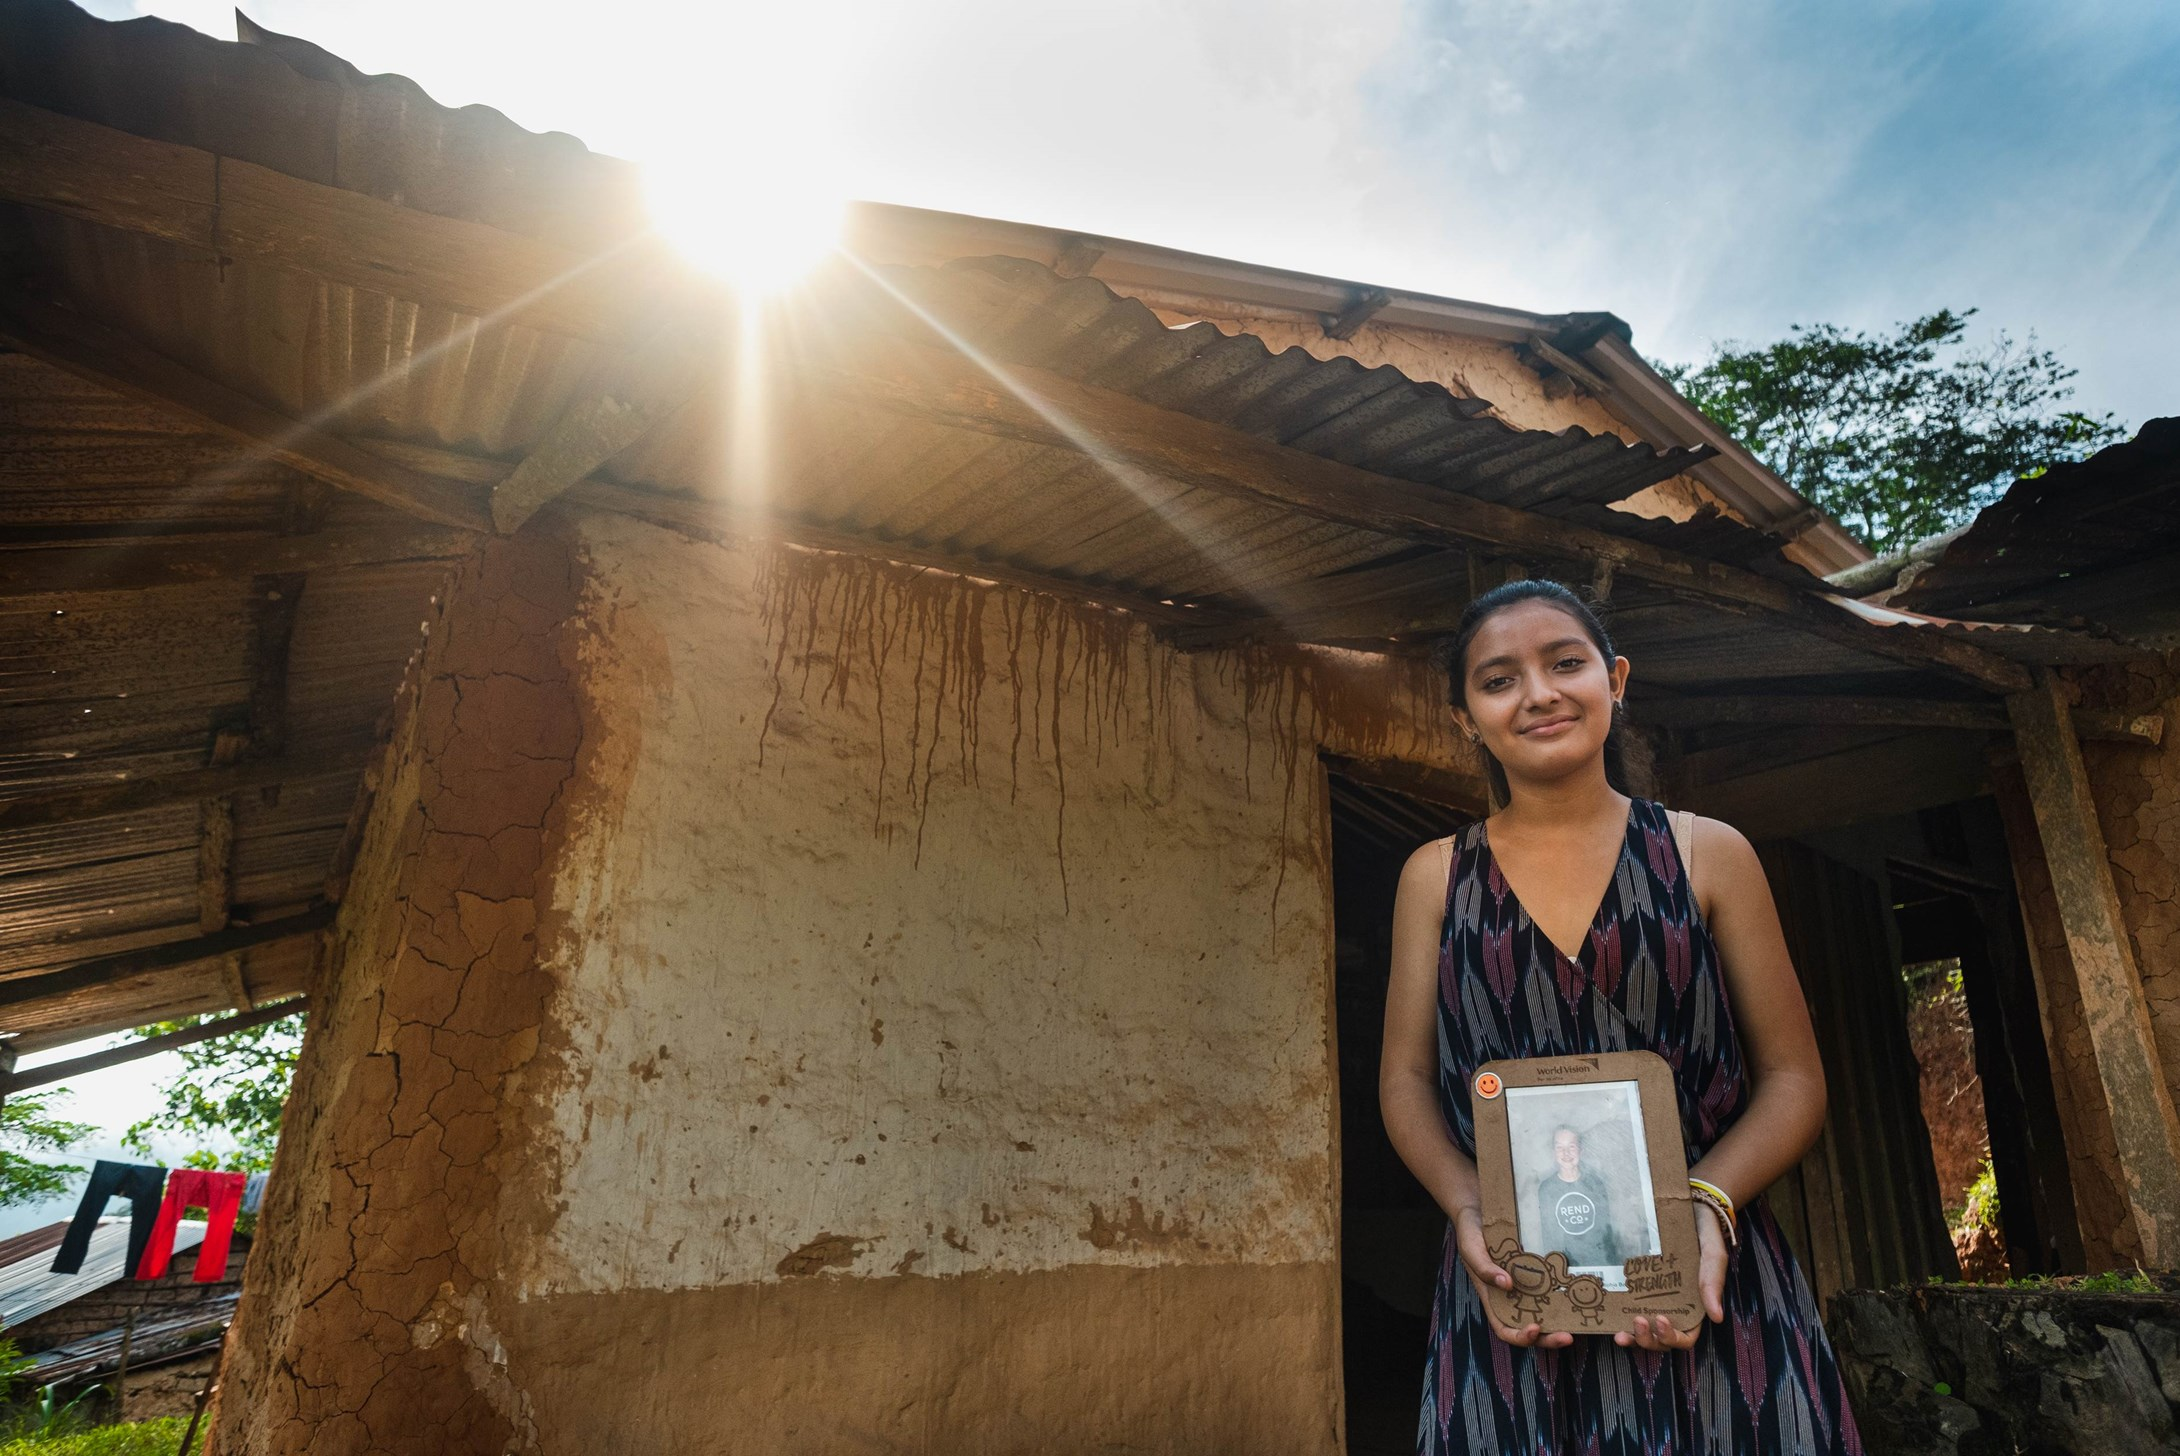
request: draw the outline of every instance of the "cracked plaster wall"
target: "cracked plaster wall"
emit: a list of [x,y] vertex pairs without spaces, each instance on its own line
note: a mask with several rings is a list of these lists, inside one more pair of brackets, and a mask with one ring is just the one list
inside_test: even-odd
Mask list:
[[615,517],[494,542],[455,584],[398,731],[299,1076],[262,1269],[253,1267],[218,1417],[220,1451],[586,1451],[632,1439],[672,1450],[834,1449],[849,1436],[893,1450],[1325,1450],[1336,1442],[1339,1402],[1329,883],[1320,747],[1469,774],[1425,668],[1344,653],[1176,655],[1126,619],[982,584],[851,558],[695,542]]

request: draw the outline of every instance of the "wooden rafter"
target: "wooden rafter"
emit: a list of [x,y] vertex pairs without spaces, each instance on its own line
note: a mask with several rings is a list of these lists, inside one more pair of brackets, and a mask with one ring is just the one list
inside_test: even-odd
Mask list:
[[569,491],[564,498],[570,505],[625,515],[706,538],[734,535],[768,537],[811,549],[886,560],[1014,586],[1045,595],[1122,610],[1155,624],[1173,626],[1238,620],[1229,614],[1166,603],[1128,591],[923,548],[914,544],[851,534],[771,515],[738,510],[728,503],[696,500],[591,481]]
[[625,330],[670,267],[661,251],[644,239],[619,252],[585,256],[494,227],[421,211],[191,147],[156,141],[12,100],[0,98],[0,198],[100,225],[155,237],[208,256],[251,259],[403,298],[439,304],[472,317],[492,316],[581,337],[615,337]]
[[491,492],[491,514],[495,527],[502,532],[516,531],[542,506],[591,475],[595,470],[654,431],[692,396],[705,372],[704,351],[689,342],[661,341],[624,356],[616,356],[584,392],[568,406],[529,455]]
[[1730,724],[1944,728],[1977,731],[2005,731],[2009,723],[2001,703],[1783,694],[1630,698],[1629,713],[1639,724],[1678,728]]
[[427,521],[476,531],[490,528],[485,508],[457,484],[418,473],[363,451],[319,427],[289,417],[176,362],[122,332],[18,292],[0,293],[0,339],[31,355],[131,397],[175,411],[207,429],[237,441],[272,460]]
[[48,1085],[185,1046],[230,1035],[303,1012],[308,1007],[305,997],[295,997],[179,1030],[134,1040],[88,1055],[55,1062],[0,1078],[0,1095],[9,1096],[32,1087]]
[[366,752],[361,748],[345,753],[300,760],[285,757],[93,785],[38,792],[0,800],[0,832],[73,823],[198,801],[321,775],[354,771],[365,762]]
[[[1617,575],[1714,608],[1782,620],[1802,631],[1884,657],[1940,669],[1990,690],[2014,691],[2029,679],[2021,666],[1938,632],[1872,624],[1844,610],[1819,593],[1747,570],[1442,488],[1401,480],[1307,453],[1039,369],[1010,366],[1004,382],[957,353],[914,345],[872,348],[812,369],[808,377],[854,399],[937,424],[1076,451],[1188,485],[1399,538],[1461,548],[1481,545],[1522,559],[1578,563],[1609,561]],[[1663,456],[1660,469],[1667,474],[1685,464]]]
[[181,586],[269,574],[461,557],[480,538],[474,532],[440,526],[405,526],[336,527],[296,536],[131,539],[0,552],[0,599]]
[[0,1008],[25,1004],[120,981],[155,971],[200,964],[244,949],[316,936],[333,920],[333,908],[329,906],[252,926],[234,927],[206,936],[114,954],[59,969],[0,979]]

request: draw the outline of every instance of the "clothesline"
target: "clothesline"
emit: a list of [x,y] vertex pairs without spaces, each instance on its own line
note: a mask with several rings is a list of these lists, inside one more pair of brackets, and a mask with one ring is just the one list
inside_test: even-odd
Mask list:
[[207,1210],[207,1225],[192,1277],[195,1282],[215,1282],[225,1277],[228,1254],[237,1214],[258,1212],[267,1176],[190,1168],[172,1169],[99,1159],[50,1269],[55,1274],[79,1273],[93,1233],[113,1197],[126,1197],[132,1206],[127,1267],[135,1280],[156,1280],[166,1273],[173,1251],[175,1234],[185,1208],[202,1206]]

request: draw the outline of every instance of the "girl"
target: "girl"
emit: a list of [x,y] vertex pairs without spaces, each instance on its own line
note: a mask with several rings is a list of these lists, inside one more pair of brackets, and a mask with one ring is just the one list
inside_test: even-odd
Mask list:
[[[1471,602],[1446,653],[1455,720],[1481,752],[1502,810],[1410,858],[1398,887],[1380,1094],[1392,1144],[1452,1220],[1434,1304],[1418,1441],[1423,1456],[1479,1456],[1860,1453],[1861,1446],[1816,1305],[1760,1193],[1799,1160],[1822,1128],[1826,1093],[1814,1036],[1761,865],[1745,837],[1714,819],[1686,819],[1623,792],[1618,725],[1629,668],[1594,613],[1564,586],[1517,579]],[[1499,1058],[1642,1049],[1658,1052],[1673,1067],[1698,1222],[1703,1320],[1693,1330],[1638,1315],[1633,1333],[1583,1337],[1497,1323],[1477,1290],[1512,1283],[1483,1247],[1469,1086],[1478,1065]]]

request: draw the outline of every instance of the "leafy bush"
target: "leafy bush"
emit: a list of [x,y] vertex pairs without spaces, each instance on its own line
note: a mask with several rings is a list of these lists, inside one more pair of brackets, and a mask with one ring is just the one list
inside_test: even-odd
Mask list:
[[1957,1226],[1962,1229],[1975,1228],[1996,1232],[2000,1230],[1998,1196],[1993,1165],[1990,1160],[1986,1159],[1977,1177],[1967,1191],[1964,1207]]

